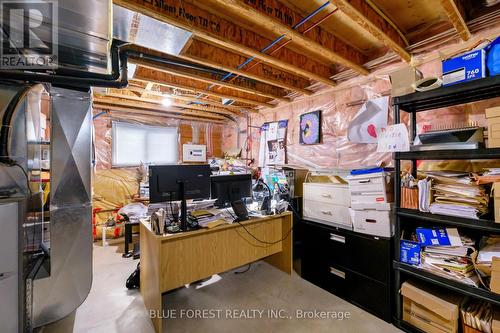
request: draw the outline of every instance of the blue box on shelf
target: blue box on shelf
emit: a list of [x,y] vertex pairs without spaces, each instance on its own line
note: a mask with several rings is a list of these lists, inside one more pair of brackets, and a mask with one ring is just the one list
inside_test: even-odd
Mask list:
[[486,77],[486,70],[485,66],[486,60],[486,51],[483,49],[469,52],[453,58],[442,61],[442,69],[443,75],[442,80],[444,86],[465,82]]
[[420,254],[421,248],[420,243],[407,240],[400,240],[400,262],[406,263],[412,265],[419,266],[420,264]]

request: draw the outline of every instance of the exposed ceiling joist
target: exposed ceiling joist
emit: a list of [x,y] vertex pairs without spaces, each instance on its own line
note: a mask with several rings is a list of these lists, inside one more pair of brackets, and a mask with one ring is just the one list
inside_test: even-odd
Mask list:
[[[178,103],[175,99],[172,99],[169,106],[182,109],[201,111],[224,115],[233,117],[242,113],[237,114],[231,111],[214,107],[191,104]],[[112,97],[125,99],[154,104],[162,105],[162,99],[158,99],[142,97],[138,97],[130,94],[126,94],[127,90],[124,90],[120,92],[111,92],[104,94],[106,95],[96,94],[101,98]]]
[[148,92],[152,89],[154,84],[152,82],[148,82],[145,87],[143,92],[141,92],[141,97],[144,97]]
[[208,42],[222,47],[260,60],[284,71],[333,86],[336,84],[328,78],[334,74],[333,69],[302,55],[285,48],[281,49],[274,57],[258,51],[270,44],[270,40],[217,16],[190,3],[173,0],[152,1],[148,2],[141,0],[113,0],[116,4],[190,31],[196,36]]
[[150,116],[161,117],[171,119],[176,119],[199,122],[206,122],[224,125],[227,125],[229,121],[217,120],[213,119],[180,115],[168,113],[162,111],[158,112],[159,111],[142,110],[132,107],[103,104],[95,103],[93,107],[111,111],[110,112],[112,116],[115,112],[119,114],[124,113],[131,116]]
[[255,66],[250,70],[246,69],[242,70],[237,69],[238,65],[244,61],[244,58],[238,54],[225,50],[199,40],[193,39],[190,47],[185,49],[178,57],[187,60],[208,66],[245,77],[271,85],[310,96],[313,92],[304,88],[310,85],[310,80],[276,69],[262,63]]
[[467,41],[471,36],[469,29],[464,19],[464,14],[463,9],[460,4],[453,0],[440,0],[441,4],[447,15],[452,24],[462,40]]
[[230,83],[191,73],[186,72],[176,69],[170,68],[165,66],[157,65],[143,60],[135,59],[134,58],[133,62],[138,64],[143,67],[157,70],[180,77],[183,77],[194,80],[201,81],[208,84],[213,84],[219,86],[224,87],[243,92],[277,100],[287,102],[291,101],[291,99],[285,97],[270,93]]
[[347,16],[358,24],[365,30],[380,41],[390,49],[400,56],[404,61],[408,62],[411,60],[411,56],[409,52],[405,50],[407,43],[401,36],[399,31],[395,28],[383,17],[378,14],[367,2],[360,0],[332,0],[330,6],[332,7],[336,7]]
[[309,33],[307,37],[295,30],[289,25],[285,24],[286,19],[283,15],[277,19],[275,15],[277,11],[272,9],[286,9],[291,13],[290,17],[296,17],[295,23],[302,19],[299,14],[293,12],[288,8],[276,0],[266,0],[251,2],[245,2],[237,0],[203,0],[206,5],[212,4],[223,7],[226,10],[233,16],[240,17],[274,33],[278,36],[285,35],[293,41],[291,42],[301,48],[307,54],[333,62],[354,70],[360,74],[365,75],[369,73],[367,69],[361,66],[364,61],[364,56],[356,50],[331,34],[317,27]]
[[178,114],[183,115],[198,116],[211,119],[222,120],[227,120],[230,118],[220,115],[214,114],[214,113],[183,109],[172,107],[164,107],[160,105],[152,104],[143,102],[135,101],[128,100],[120,98],[108,97],[94,96],[93,102],[98,105],[102,105],[121,106],[129,107],[137,109],[142,109],[151,110],[164,113]]
[[[163,97],[170,97],[175,99],[184,101],[193,102],[203,103],[215,107],[220,108],[237,113],[241,111],[249,111],[251,112],[256,110],[248,110],[247,108],[230,105],[224,105],[220,102],[214,100],[208,99],[203,99],[187,96],[169,93],[164,92],[155,90],[147,91],[143,88],[144,83],[139,86],[132,84],[127,87],[128,90],[140,93],[146,93],[146,95],[151,95]],[[145,81],[138,81],[138,83],[142,83]]]
[[230,95],[223,94],[213,91],[209,91],[191,86],[183,84],[176,83],[165,79],[160,79],[149,76],[136,73],[133,79],[149,82],[153,82],[157,84],[173,88],[177,88],[191,92],[205,94],[209,96],[217,97],[223,99],[228,99],[240,102],[248,105],[257,106],[262,106],[270,108],[276,107],[276,105],[265,102],[261,102],[238,97]]

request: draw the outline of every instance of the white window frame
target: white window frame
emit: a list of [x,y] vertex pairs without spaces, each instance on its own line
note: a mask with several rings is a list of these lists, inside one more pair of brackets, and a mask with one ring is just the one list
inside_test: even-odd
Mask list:
[[[118,168],[123,167],[135,167],[140,165],[141,163],[146,164],[174,164],[179,162],[179,131],[178,127],[172,127],[154,126],[130,123],[118,121],[112,121],[112,167]],[[119,149],[120,142],[119,135],[120,130],[126,130],[127,128],[131,130],[138,130],[144,133],[144,145],[142,149],[144,156],[144,161],[142,160],[135,162],[125,162],[123,157],[118,156],[128,149]],[[152,148],[147,146],[155,143],[158,144],[158,141],[152,142],[148,142],[148,136],[154,132],[158,133],[163,131],[167,134],[175,138],[175,145],[173,141],[164,143],[165,148],[174,148],[173,156],[167,161],[159,161],[151,158],[148,152]]]

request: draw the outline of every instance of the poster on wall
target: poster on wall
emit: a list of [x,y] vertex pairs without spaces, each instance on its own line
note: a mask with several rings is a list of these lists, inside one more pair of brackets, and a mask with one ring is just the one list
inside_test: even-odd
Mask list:
[[377,131],[383,128],[387,127],[388,115],[389,97],[383,97],[366,101],[351,121],[348,128],[348,138],[350,142],[359,143],[377,143]]
[[270,164],[286,164],[286,139],[288,120],[282,120],[277,122],[264,123],[261,127],[261,134],[259,154],[259,166],[264,167]]
[[318,110],[300,115],[299,130],[299,143],[305,145],[310,145],[317,144],[321,143],[321,129],[322,125],[321,120],[321,110]]

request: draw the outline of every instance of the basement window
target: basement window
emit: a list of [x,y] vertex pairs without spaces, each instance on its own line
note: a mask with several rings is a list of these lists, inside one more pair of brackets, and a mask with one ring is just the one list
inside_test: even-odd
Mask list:
[[138,166],[142,163],[149,164],[173,164],[178,162],[178,127],[160,127],[143,125],[120,122],[112,122],[112,161],[113,167],[129,167]]

